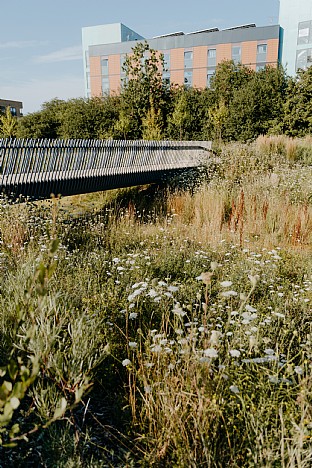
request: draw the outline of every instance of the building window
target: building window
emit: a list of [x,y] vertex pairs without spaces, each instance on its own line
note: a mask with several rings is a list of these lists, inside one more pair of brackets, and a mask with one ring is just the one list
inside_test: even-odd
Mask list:
[[296,64],[296,70],[300,69],[305,70],[311,66],[312,64],[312,48],[307,49],[299,50],[297,51]]
[[261,44],[258,44],[257,47],[257,55],[256,60],[259,65],[262,62],[266,62],[267,58],[267,44],[265,43]]
[[211,86],[211,82],[212,78],[215,74],[215,68],[210,68],[212,69],[208,69],[207,74],[207,87],[210,88]]
[[299,23],[298,28],[298,33],[297,44],[299,45],[312,43],[312,21],[307,21]]
[[17,111],[15,107],[10,107],[10,111],[12,116],[17,116]]
[[208,49],[207,57],[208,59],[208,66],[212,66],[215,67],[216,65],[216,49]]
[[185,51],[184,54],[184,68],[192,68],[193,64],[193,51]]
[[101,58],[101,72],[102,76],[108,76],[108,58]]
[[232,48],[232,60],[233,60],[235,64],[237,64],[241,62],[241,46],[233,45]]
[[188,88],[192,86],[193,80],[193,72],[191,71],[185,71],[184,74],[184,85]]
[[109,78],[107,77],[103,77],[102,80],[102,95],[106,95],[109,94],[110,89],[109,86]]
[[257,54],[266,54],[267,52],[267,44],[258,44],[257,47]]
[[265,63],[257,63],[256,68],[256,72],[258,72],[265,69],[266,65]]
[[166,71],[166,72],[170,70],[170,53],[166,52],[167,53],[163,53],[163,61],[164,71]]

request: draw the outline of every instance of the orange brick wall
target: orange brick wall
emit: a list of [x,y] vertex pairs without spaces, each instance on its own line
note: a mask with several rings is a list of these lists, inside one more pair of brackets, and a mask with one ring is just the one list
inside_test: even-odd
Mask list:
[[101,96],[102,94],[101,73],[101,64],[100,57],[90,57],[90,78],[91,96],[94,97]]
[[242,64],[249,66],[253,65],[252,66],[251,68],[255,68],[255,66],[257,58],[257,46],[258,42],[256,41],[249,41],[247,42],[243,42],[241,43],[242,51],[241,60]]
[[198,46],[193,48],[193,86],[197,88],[205,88],[207,83],[207,54],[208,46]]
[[112,55],[108,56],[109,63],[108,64],[108,71],[110,76],[113,75],[120,75],[121,70],[120,63],[120,56],[119,54],[117,55]]
[[278,49],[279,43],[278,39],[271,39],[267,41],[268,46],[267,57],[267,62],[270,63],[270,62],[277,63],[278,59]]
[[197,46],[199,47],[194,47],[193,52],[193,68],[207,68],[207,53],[208,47],[206,46]]
[[101,60],[99,56],[95,57],[90,57],[90,76],[96,76],[101,75]]
[[109,78],[110,89],[110,93],[114,94],[118,94],[119,90],[120,92],[121,83],[120,76],[118,75],[114,75]]
[[184,70],[184,48],[178,48],[176,49],[171,49],[170,68],[171,72],[173,70]]
[[229,44],[219,44],[216,46],[217,52],[217,64],[225,60],[231,60],[232,56],[232,44],[228,43]]
[[171,83],[181,85],[185,84],[184,83],[184,70],[171,70],[170,75],[170,79]]
[[93,97],[97,97],[102,95],[102,88],[101,77],[99,76],[90,76],[91,95]]

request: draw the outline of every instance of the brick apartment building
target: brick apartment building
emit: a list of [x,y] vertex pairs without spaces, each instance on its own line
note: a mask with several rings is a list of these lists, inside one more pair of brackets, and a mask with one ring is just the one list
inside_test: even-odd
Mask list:
[[[219,62],[226,60],[233,60],[237,63],[239,62],[255,70],[259,70],[268,64],[274,66],[279,62],[281,29],[278,25],[259,27],[251,24],[219,31],[217,28],[189,33],[178,32],[152,38],[146,40],[150,47],[162,53],[164,57],[164,63],[163,78],[169,83],[204,88],[208,86]],[[100,96],[107,93],[115,94],[119,92],[124,77],[122,66],[126,54],[130,54],[137,42],[145,39],[120,23],[95,27],[83,28],[83,38],[85,81],[85,92],[87,97]],[[127,30],[128,34],[123,34],[123,30]]]

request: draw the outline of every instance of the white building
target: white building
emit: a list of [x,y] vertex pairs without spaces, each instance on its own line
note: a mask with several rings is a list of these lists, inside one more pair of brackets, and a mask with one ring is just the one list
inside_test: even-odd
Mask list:
[[144,39],[143,37],[121,23],[115,23],[111,24],[107,24],[82,28],[83,63],[85,74],[84,72],[85,88],[85,97],[91,97],[90,78],[89,48],[89,47],[100,44],[108,44],[119,43]]
[[281,47],[282,53],[282,63],[288,75],[294,75],[298,69],[306,69],[312,65],[312,0],[280,0],[280,6],[279,23],[282,29]]

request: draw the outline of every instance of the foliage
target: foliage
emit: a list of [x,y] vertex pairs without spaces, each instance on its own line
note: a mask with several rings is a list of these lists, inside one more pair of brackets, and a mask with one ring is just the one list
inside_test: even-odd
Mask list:
[[230,104],[237,89],[241,89],[248,83],[253,76],[255,72],[246,66],[239,63],[237,64],[232,61],[224,61],[218,64],[215,74],[211,80],[211,88],[215,94],[215,98],[217,102],[223,102],[226,107]]
[[256,72],[245,66],[229,61],[224,61],[218,64],[209,89],[197,89],[165,84],[162,75],[164,63],[162,54],[150,48],[147,43],[138,43],[126,58],[123,70],[126,76],[119,96],[104,96],[100,98],[84,99],[72,99],[66,102],[56,99],[43,104],[42,110],[25,116],[18,120],[14,135],[21,138],[96,138],[129,139],[154,138],[198,140],[206,140],[215,139],[218,145],[222,141],[252,141],[260,135],[285,134],[292,136],[303,136],[311,133],[311,68],[305,71],[299,71],[295,79],[289,78],[281,66],[268,66]]
[[60,138],[79,138],[98,139],[107,134],[118,117],[119,99],[116,97],[108,97],[103,98],[81,99],[75,99],[68,101],[65,109],[61,116]]
[[[43,262],[38,265],[33,279],[29,279],[29,284],[23,300],[16,305],[17,324],[13,328],[10,338],[12,348],[8,358],[0,370],[0,444],[11,448],[20,440],[27,440],[28,435],[39,430],[40,425],[36,424],[32,428],[21,434],[21,427],[16,417],[16,413],[23,401],[38,377],[44,363],[48,361],[49,346],[39,352],[33,345],[36,340],[36,336],[38,332],[38,317],[45,308],[46,297],[48,293],[48,283],[55,271],[57,264],[53,258],[58,246],[58,241],[54,240],[49,251],[46,264]],[[51,416],[47,416],[42,428],[46,428],[51,424],[64,416],[68,403],[66,398],[62,397],[57,403]],[[78,386],[75,397],[75,405],[79,402],[87,386],[85,381],[82,385]],[[20,418],[24,427],[26,418]],[[34,296],[37,303],[34,305]]]
[[152,106],[156,114],[160,113],[159,119],[162,119],[162,114],[164,110],[168,93],[168,89],[162,78],[163,60],[163,56],[153,49],[146,43],[138,43],[133,49],[131,54],[127,55],[123,69],[127,78],[123,87],[121,95],[122,103],[122,108],[130,117],[132,124],[132,128],[130,134],[132,138],[141,138],[142,134],[142,119],[145,119]]
[[168,120],[172,127],[176,129],[178,134],[178,138],[182,141],[185,134],[185,128],[190,118],[190,115],[185,91],[181,90],[175,103],[173,111]]
[[161,140],[162,134],[162,125],[160,113],[160,109],[156,111],[152,102],[151,101],[151,105],[146,117],[142,119],[142,123],[143,131],[142,136],[144,140]]
[[231,140],[235,139],[243,141],[256,139],[257,135],[270,133],[280,120],[283,113],[283,105],[286,98],[287,78],[282,67],[268,67],[255,73],[250,77],[249,81],[235,91],[229,106],[229,113],[226,125],[226,133],[227,139]]
[[6,109],[6,112],[2,115],[0,115],[0,136],[7,138],[15,137],[17,134],[17,118],[13,116],[12,116],[9,105]]
[[217,107],[211,108],[208,110],[209,118],[212,123],[214,131],[214,138],[218,145],[221,145],[223,131],[227,120],[228,114],[228,110],[224,102],[225,101],[220,101]]
[[[217,161],[207,162],[205,179],[191,192],[186,189],[190,175],[184,174],[175,193],[167,187],[143,187],[16,205],[2,199],[0,223],[0,359],[6,373],[1,381],[11,382],[8,366],[12,358],[19,367],[18,356],[32,373],[31,356],[38,356],[39,370],[5,429],[4,443],[24,435],[28,438],[16,447],[0,447],[0,463],[4,466],[116,466],[296,466],[309,467],[311,463],[311,257],[310,253],[312,227],[310,139],[296,140],[280,136],[262,137],[251,144],[222,145]],[[58,250],[51,249],[49,238],[57,236],[60,241]],[[8,433],[18,423],[22,431],[15,435]],[[19,323],[19,311],[25,311],[23,322]],[[85,392],[77,406],[76,395],[81,396],[82,388]]]
[[295,79],[290,80],[288,90],[287,101],[286,99],[284,110],[284,118],[281,128],[287,135],[296,136],[303,136],[312,132],[312,67],[310,67],[305,71],[299,70]]
[[58,138],[60,135],[59,129],[61,125],[61,119],[62,113],[66,107],[66,102],[58,99],[54,99],[44,103],[41,111],[29,114],[20,119],[18,123],[17,136],[19,138]]

